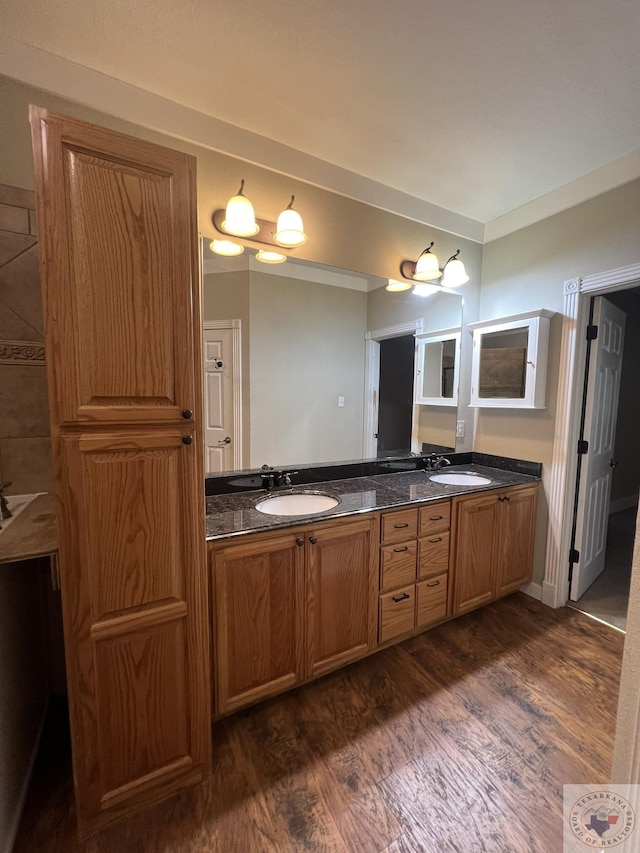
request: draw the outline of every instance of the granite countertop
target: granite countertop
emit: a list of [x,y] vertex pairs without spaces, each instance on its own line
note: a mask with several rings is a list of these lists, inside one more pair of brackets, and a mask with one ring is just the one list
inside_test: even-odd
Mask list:
[[[473,463],[443,468],[443,472],[470,471],[490,478],[492,482],[487,485],[462,486],[438,484],[429,480],[429,472],[422,470],[335,480],[309,485],[294,486],[292,490],[278,489],[268,493],[265,489],[238,493],[206,497],[206,536],[208,541],[223,539],[252,532],[266,531],[321,522],[329,518],[336,518],[376,510],[384,510],[478,492],[490,491],[502,487],[536,482],[541,478]],[[313,491],[326,492],[341,498],[341,502],[334,508],[311,516],[277,516],[260,513],[254,508],[256,502],[270,494],[284,494],[290,491]]]
[[57,550],[57,531],[53,494],[43,494],[38,496],[28,505],[5,531],[0,534],[0,563],[15,562],[22,560],[54,554]]

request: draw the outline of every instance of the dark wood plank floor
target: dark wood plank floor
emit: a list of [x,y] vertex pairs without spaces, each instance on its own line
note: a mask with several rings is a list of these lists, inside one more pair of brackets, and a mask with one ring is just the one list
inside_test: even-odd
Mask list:
[[214,776],[208,783],[107,831],[81,847],[76,843],[68,737],[53,719],[42,749],[14,851],[177,853],[266,853],[295,851],[367,853],[480,853],[559,853],[562,849],[562,786],[566,783],[605,783],[609,777],[623,641],[623,635],[572,609],[554,611],[519,593],[294,691],[228,718],[214,727]]

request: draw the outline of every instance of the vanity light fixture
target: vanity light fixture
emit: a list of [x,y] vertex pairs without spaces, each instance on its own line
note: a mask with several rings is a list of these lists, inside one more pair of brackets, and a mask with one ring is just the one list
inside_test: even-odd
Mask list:
[[[423,251],[415,263],[409,260],[405,260],[401,263],[400,270],[402,275],[405,279],[421,283],[439,280],[440,285],[447,288],[454,288],[470,281],[462,262],[458,257],[460,248],[449,258],[441,269],[437,256],[430,251],[434,245],[433,240],[428,247]],[[425,295],[419,293],[416,295]]]
[[210,244],[211,251],[217,254],[225,256],[238,256],[244,252],[244,246],[241,245],[228,240],[220,240],[214,239]]
[[302,219],[299,213],[293,209],[294,196],[292,195],[288,206],[279,214],[274,238],[275,242],[281,245],[289,247],[296,247],[304,244],[308,238],[304,231]]
[[256,260],[263,263],[274,264],[284,263],[287,259],[286,255],[274,251],[259,249],[256,254]]
[[402,292],[411,289],[412,285],[409,281],[401,281],[393,279],[388,279],[388,283],[385,289],[390,292]]
[[252,205],[248,198],[243,194],[244,184],[244,179],[241,181],[239,190],[237,194],[229,199],[226,207],[225,218],[222,223],[222,227],[225,232],[232,235],[242,237],[251,237],[257,234],[260,230],[259,226],[256,222],[254,210]]

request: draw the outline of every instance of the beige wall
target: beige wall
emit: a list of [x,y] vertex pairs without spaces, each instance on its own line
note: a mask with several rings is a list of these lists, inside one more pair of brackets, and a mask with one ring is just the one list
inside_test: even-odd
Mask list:
[[[362,458],[364,366],[367,294],[359,291],[257,272],[251,272],[251,342],[250,371],[252,425],[250,467],[289,465],[314,461],[321,462]],[[344,407],[338,407],[338,396],[344,397]]]

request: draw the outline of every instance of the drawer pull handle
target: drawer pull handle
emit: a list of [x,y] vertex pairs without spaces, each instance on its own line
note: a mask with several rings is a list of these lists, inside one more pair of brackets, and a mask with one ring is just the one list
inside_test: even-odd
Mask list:
[[396,553],[404,552],[408,550],[408,546],[402,546],[404,547],[395,548],[392,550]]
[[435,587],[441,584],[439,580],[436,580],[436,581],[429,583],[426,584],[427,587]]
[[394,524],[394,528],[399,529],[410,527],[408,523],[401,523],[399,524]]
[[436,538],[427,540],[431,543],[434,544],[442,541],[442,537],[438,537]]
[[510,501],[510,497],[508,496],[502,496],[498,498],[499,502],[508,502]]
[[408,593],[404,593],[400,596],[393,596],[392,599],[395,603],[398,603],[402,601],[410,598],[410,596]]
[[443,518],[443,516],[441,514],[440,516],[430,517],[429,520],[432,521],[442,520]]

